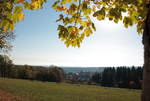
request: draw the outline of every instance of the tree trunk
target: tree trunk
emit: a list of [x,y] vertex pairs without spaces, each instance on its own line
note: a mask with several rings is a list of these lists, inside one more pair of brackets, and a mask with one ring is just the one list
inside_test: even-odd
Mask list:
[[145,21],[143,36],[144,53],[144,64],[143,75],[143,79],[142,94],[141,101],[150,101],[150,8],[148,11],[147,17]]

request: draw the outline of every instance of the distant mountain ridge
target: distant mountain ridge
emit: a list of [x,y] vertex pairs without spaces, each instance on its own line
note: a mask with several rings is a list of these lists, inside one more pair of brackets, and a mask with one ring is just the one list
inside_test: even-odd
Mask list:
[[104,69],[104,67],[61,67],[64,71],[68,73],[69,72],[73,72],[74,73],[83,71],[81,72],[102,72]]

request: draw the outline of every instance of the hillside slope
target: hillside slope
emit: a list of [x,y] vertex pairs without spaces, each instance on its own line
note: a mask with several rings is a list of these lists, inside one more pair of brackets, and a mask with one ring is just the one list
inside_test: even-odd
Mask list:
[[[60,83],[42,82],[34,81],[22,80],[12,79],[8,79],[0,78],[0,90],[13,94],[14,96],[18,96],[26,101],[140,101],[140,91],[136,90],[123,89],[115,88],[109,88],[96,86],[88,85],[80,85]],[[4,95],[0,95],[1,98]]]

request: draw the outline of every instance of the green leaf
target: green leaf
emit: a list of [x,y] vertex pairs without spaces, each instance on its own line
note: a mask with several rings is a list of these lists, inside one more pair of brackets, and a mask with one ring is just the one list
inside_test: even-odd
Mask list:
[[72,0],[62,0],[61,2],[62,6],[64,4],[70,3]]

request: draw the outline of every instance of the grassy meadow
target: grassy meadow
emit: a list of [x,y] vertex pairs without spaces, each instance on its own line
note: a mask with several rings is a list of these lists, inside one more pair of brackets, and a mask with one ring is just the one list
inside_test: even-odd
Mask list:
[[[4,91],[16,96],[20,97],[22,99],[21,101],[140,101],[140,90],[131,90],[127,89],[111,88],[104,87],[89,85],[81,85],[71,84],[61,83],[43,82],[35,81],[23,80],[0,78],[0,91]],[[0,96],[2,97],[3,95],[2,93]],[[19,101],[20,100],[13,100],[15,101]]]

